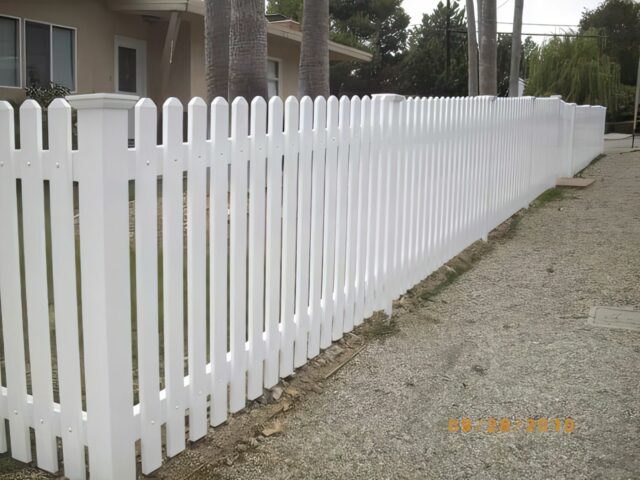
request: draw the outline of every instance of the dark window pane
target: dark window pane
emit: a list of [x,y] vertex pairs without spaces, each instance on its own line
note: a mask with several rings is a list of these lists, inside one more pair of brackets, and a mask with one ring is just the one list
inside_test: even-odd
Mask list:
[[136,66],[137,62],[136,59],[137,53],[135,49],[119,46],[118,49],[118,91],[136,93],[137,89],[137,70]]
[[18,43],[17,38],[18,20],[4,17],[0,17],[0,85],[5,86],[19,86],[19,74]]
[[53,37],[53,81],[58,84],[65,86],[71,90],[75,90],[74,73],[75,62],[74,59],[74,31],[69,29],[57,27],[53,27],[52,35]]
[[26,43],[25,47],[26,51],[26,75],[27,85],[37,84],[42,85],[48,85],[50,82],[50,26],[48,25],[30,22],[26,22]]

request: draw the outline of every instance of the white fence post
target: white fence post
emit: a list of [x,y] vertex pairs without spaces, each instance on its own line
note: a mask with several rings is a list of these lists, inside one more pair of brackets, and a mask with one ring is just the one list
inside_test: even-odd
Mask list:
[[112,94],[88,94],[68,97],[69,103],[78,110],[78,166],[81,251],[82,307],[87,409],[87,435],[90,471],[93,479],[135,478],[136,469],[134,445],[130,298],[127,143],[128,135],[128,112],[135,104],[137,97]]

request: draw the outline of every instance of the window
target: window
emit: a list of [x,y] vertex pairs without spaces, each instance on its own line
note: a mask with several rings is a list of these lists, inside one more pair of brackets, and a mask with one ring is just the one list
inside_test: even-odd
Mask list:
[[119,36],[115,36],[115,88],[116,92],[142,96],[146,95],[146,42],[142,40]]
[[269,98],[273,96],[277,96],[280,94],[279,83],[279,76],[280,64],[278,60],[268,59],[267,64],[267,72],[268,90],[268,94]]
[[0,17],[0,86],[9,87],[20,87],[19,53],[19,23],[18,19],[6,17]]
[[123,92],[136,93],[137,89],[137,63],[136,59],[137,53],[136,49],[120,46],[118,48],[118,90]]
[[36,84],[41,85],[47,85],[51,82],[67,87],[71,90],[75,90],[75,30],[36,22],[25,21],[25,63],[26,85]]

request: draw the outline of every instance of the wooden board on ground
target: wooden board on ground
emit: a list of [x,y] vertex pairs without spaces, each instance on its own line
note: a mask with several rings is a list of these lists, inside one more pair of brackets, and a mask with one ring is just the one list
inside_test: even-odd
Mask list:
[[636,331],[640,331],[640,310],[630,307],[608,307],[598,306],[592,308],[587,323],[590,325],[609,328],[631,330]]
[[556,187],[568,187],[581,188],[585,188],[589,186],[595,182],[595,180],[586,178],[570,177],[559,177],[556,181]]

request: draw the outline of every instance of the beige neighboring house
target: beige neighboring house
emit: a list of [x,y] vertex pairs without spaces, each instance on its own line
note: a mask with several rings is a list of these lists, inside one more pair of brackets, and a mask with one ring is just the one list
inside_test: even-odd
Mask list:
[[[193,97],[206,95],[204,68],[204,4],[202,0],[0,0],[0,98],[20,102],[25,98],[24,87],[32,83],[48,84],[50,80],[69,87],[73,93],[117,92],[149,97],[159,104],[169,96],[176,96],[185,104]],[[302,35],[299,24],[290,20],[281,20],[268,23],[268,62],[269,94],[284,97],[297,94],[299,53]],[[330,42],[330,57],[332,61],[371,61],[371,55],[365,51]]]

